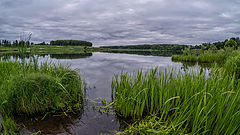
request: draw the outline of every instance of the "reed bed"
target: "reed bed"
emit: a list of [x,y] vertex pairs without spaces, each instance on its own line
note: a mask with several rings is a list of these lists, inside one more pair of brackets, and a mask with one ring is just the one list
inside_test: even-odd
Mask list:
[[224,63],[226,60],[228,56],[227,54],[221,53],[214,53],[216,54],[210,53],[206,53],[204,54],[200,54],[199,56],[193,55],[173,55],[172,57],[172,61],[190,62],[194,62],[207,63],[215,63],[213,62],[220,63]]
[[229,75],[231,75],[235,74],[237,79],[240,79],[240,55],[235,55],[237,56],[231,57],[227,60],[226,61],[226,62],[223,66],[223,67]]
[[172,61],[176,61],[189,62],[197,62],[198,58],[196,55],[173,55],[172,57]]
[[147,116],[151,116],[139,122],[135,123],[122,133],[125,134],[215,134],[219,135],[222,134],[231,135],[240,133],[240,86],[237,82],[235,75],[228,75],[223,69],[213,69],[210,75],[206,78],[206,74],[197,72],[187,72],[183,74],[179,72],[177,73],[173,70],[169,72],[161,72],[156,68],[144,73],[140,70],[132,74],[124,73],[115,76],[112,82],[112,96],[114,103],[114,108],[117,114],[124,118],[141,119]]
[[[0,111],[3,115],[3,124],[11,120],[13,116],[20,115],[26,115],[31,116],[38,115],[42,115],[48,112],[54,113],[59,112],[71,112],[82,107],[83,94],[84,84],[80,76],[76,71],[72,70],[68,67],[58,65],[51,63],[23,63],[16,61],[2,61],[0,64]],[[9,130],[4,130],[7,132]],[[7,126],[8,124],[3,125]],[[7,129],[7,127],[4,128]]]
[[206,54],[202,54],[198,56],[198,62],[207,63],[215,63],[213,62],[220,63],[224,63],[226,60],[228,56],[229,55],[227,55],[223,53],[217,53],[213,54],[207,53]]

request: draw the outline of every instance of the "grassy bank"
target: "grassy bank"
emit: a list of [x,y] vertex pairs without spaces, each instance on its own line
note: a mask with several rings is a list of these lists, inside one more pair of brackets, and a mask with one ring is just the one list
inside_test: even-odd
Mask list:
[[[27,48],[26,47],[26,52],[30,53],[31,52],[36,54],[49,53],[53,54],[53,53],[57,54],[62,53],[81,53],[92,52],[96,49],[94,47],[90,47],[76,46],[59,46],[43,45],[34,45],[32,46],[31,46]],[[0,52],[2,53],[6,53],[19,52],[19,47],[6,47],[0,46]]]
[[193,72],[188,72],[184,74],[174,72],[174,71],[167,72],[162,72],[157,69],[153,69],[145,73],[139,71],[133,74],[123,73],[116,76],[112,83],[112,93],[115,111],[119,114],[120,117],[131,118],[136,120],[141,119],[147,116],[145,119],[136,122],[123,132],[123,134],[226,134],[230,135],[239,133],[240,127],[240,84],[236,83],[237,79],[234,72],[233,74],[228,73],[223,69],[214,69],[209,77],[204,74]]
[[34,63],[24,63],[24,67],[22,63],[15,61],[2,61],[0,64],[0,110],[3,116],[3,120],[4,130],[5,134],[13,134],[12,132],[16,133],[17,126],[15,125],[13,120],[14,116],[25,115],[30,116],[39,115],[43,115],[49,112],[53,113],[58,112],[71,112],[82,107],[82,103],[83,97],[82,90],[84,87],[83,82],[77,72],[74,71],[66,67],[49,63],[40,63],[42,64]]
[[225,53],[205,53],[203,54],[198,55],[200,56],[192,55],[173,55],[172,57],[172,61],[190,62],[194,62],[207,63],[224,63],[228,57],[234,55],[232,54],[229,55]]
[[227,59],[234,56],[238,55],[240,51],[240,49],[236,50],[235,50],[232,48],[226,47],[226,48],[219,50],[212,51],[210,50],[206,50],[203,52],[200,50],[183,50],[183,55],[173,55],[172,57],[172,61],[189,62],[209,63],[217,63],[224,64]]

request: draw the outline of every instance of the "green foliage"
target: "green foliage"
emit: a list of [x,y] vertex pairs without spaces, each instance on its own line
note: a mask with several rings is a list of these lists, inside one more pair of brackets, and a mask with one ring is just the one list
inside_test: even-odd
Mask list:
[[195,55],[173,55],[172,57],[172,61],[176,61],[189,62],[196,62],[198,59],[199,58]]
[[240,85],[236,85],[236,78],[227,74],[224,70],[218,69],[212,69],[212,71],[207,78],[205,73],[201,74],[197,72],[186,72],[183,74],[172,71],[163,73],[157,69],[153,69],[149,72],[144,73],[140,71],[131,75],[127,73],[121,73],[120,75],[116,75],[112,83],[112,95],[114,103],[114,110],[123,117],[138,118],[148,115],[156,115],[157,119],[153,118],[150,122],[143,122],[132,126],[136,127],[136,130],[132,129],[126,134],[146,134],[152,132],[152,134],[178,134],[182,133],[187,134],[225,134],[232,135],[240,132],[240,105],[239,107],[240,99]]
[[151,45],[149,44],[146,44],[142,45],[135,45],[119,46],[102,46],[99,48],[105,49],[109,49],[110,51],[114,49],[117,50],[124,50],[128,49],[129,50],[148,50],[148,51],[150,50],[159,51],[174,52],[174,54],[181,54],[183,49],[187,48],[189,46],[185,45],[169,44],[155,44]]
[[231,47],[235,49],[237,49],[238,44],[237,43],[237,42],[232,39],[228,40],[225,44],[225,47]]
[[215,63],[213,62],[220,63],[224,63],[224,62],[228,56],[224,53],[205,53],[198,56],[198,62],[205,63]]
[[211,53],[217,53],[217,47],[213,44],[211,44],[209,50]]
[[[212,43],[203,43],[202,45],[196,46],[198,45],[194,46],[192,46],[190,47],[191,51],[193,49],[200,49],[200,47],[202,51],[207,50],[208,50],[213,47],[210,46],[213,45],[218,49],[216,50],[224,49],[225,47],[234,47],[232,48],[237,49],[240,45],[240,41],[239,37],[233,37],[231,38],[229,39],[231,40],[226,39],[225,41],[221,41],[215,42],[211,44]],[[227,46],[226,45],[227,43]]]
[[226,71],[231,75],[236,75],[237,78],[240,79],[240,55],[236,55],[238,56],[230,57],[223,66],[223,69],[224,67]]
[[0,102],[7,102],[1,106],[1,111],[10,114],[20,113],[29,115],[37,113],[43,113],[50,110],[64,110],[68,109],[73,105],[80,105],[82,98],[82,84],[80,76],[74,71],[62,66],[49,65],[45,63],[36,68],[34,64],[25,64],[25,70],[26,74],[24,77],[21,65],[19,62],[1,62],[0,65],[1,72],[0,73],[1,77],[0,86]]
[[2,123],[3,121],[2,125],[3,123],[4,130],[2,134],[0,132],[0,135],[21,135],[19,132],[17,127],[13,119],[13,118],[8,117],[4,117]]
[[233,56],[237,54],[239,52],[232,50],[234,49],[230,47],[226,47],[225,50],[221,49],[222,50],[215,50],[213,46],[213,49],[212,49],[206,50],[202,54],[198,55],[191,55],[193,54],[185,55],[173,55],[172,57],[172,61],[190,62],[209,63],[219,63],[221,64],[225,62],[227,58]]
[[66,67],[60,65],[56,65],[52,63],[24,63],[24,72],[22,69],[22,63],[15,61],[2,61],[0,64],[0,110],[4,118],[4,122],[5,122],[4,126],[5,132],[12,132],[17,133],[12,128],[7,127],[15,127],[10,125],[16,125],[10,121],[14,115],[24,115],[31,116],[40,114],[44,114],[47,112],[71,112],[82,107],[83,94],[82,91],[85,88],[82,80],[78,73]]
[[57,40],[55,41],[50,41],[50,45],[67,46],[92,46],[92,43],[87,41],[75,40]]
[[122,132],[120,132],[120,134],[127,135],[129,134],[134,135],[153,135],[173,134],[184,134],[183,131],[174,132],[174,129],[170,126],[168,126],[166,122],[159,122],[159,120],[160,120],[158,116],[148,116],[142,120],[134,122],[134,123],[130,125],[127,129]]

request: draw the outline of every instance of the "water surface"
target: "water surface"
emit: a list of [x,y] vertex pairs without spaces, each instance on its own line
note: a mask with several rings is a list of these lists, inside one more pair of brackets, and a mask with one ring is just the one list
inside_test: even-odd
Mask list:
[[70,65],[70,69],[71,68],[78,71],[85,80],[87,84],[86,99],[84,104],[84,108],[76,114],[70,118],[66,117],[52,117],[41,120],[36,121],[36,119],[23,118],[19,119],[17,123],[21,125],[22,129],[21,130],[26,134],[30,134],[41,130],[41,134],[54,134],[63,135],[67,134],[80,135],[85,135],[112,134],[116,131],[122,130],[126,125],[125,121],[119,119],[111,109],[109,113],[100,113],[97,107],[101,105],[100,100],[104,98],[110,102],[111,100],[111,82],[114,75],[122,71],[131,73],[136,70],[141,69],[145,71],[149,69],[157,67],[164,72],[166,68],[167,69],[174,68],[178,70],[181,69],[193,68],[197,68],[199,64],[192,64],[188,65],[176,62],[171,62],[171,57],[153,56],[147,56],[131,54],[125,54],[103,53],[98,53],[89,54],[88,53],[86,57],[82,55],[71,55],[64,57],[64,55],[47,55],[47,54],[39,56],[39,61],[44,61],[49,60],[54,62],[58,62],[65,65]]

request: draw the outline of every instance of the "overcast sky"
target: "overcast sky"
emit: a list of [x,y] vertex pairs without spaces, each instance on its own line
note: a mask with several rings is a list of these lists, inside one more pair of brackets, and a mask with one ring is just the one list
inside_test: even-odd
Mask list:
[[93,42],[94,46],[105,45],[118,45],[133,44],[156,43],[193,44],[199,44],[205,42],[221,41],[231,37],[240,36],[240,0],[0,0],[0,39],[14,40],[19,39],[19,33],[25,31],[33,32],[32,41],[39,42],[44,41],[48,42],[51,40],[64,39],[85,40]]

